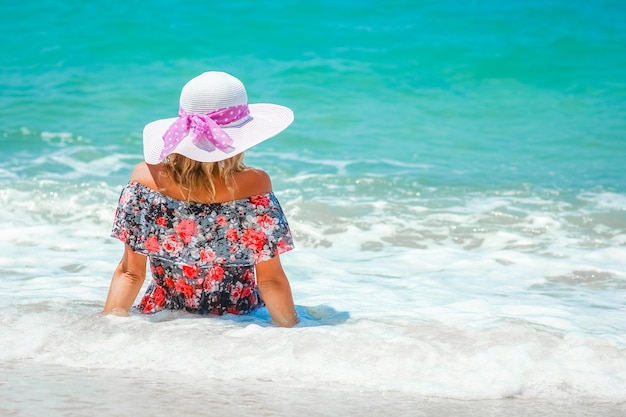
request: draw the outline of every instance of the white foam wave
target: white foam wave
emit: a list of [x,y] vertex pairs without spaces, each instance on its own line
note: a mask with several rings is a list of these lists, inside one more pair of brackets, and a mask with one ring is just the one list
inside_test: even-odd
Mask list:
[[[145,373],[186,375],[192,379],[290,381],[297,386],[309,386],[322,382],[355,390],[370,390],[404,392],[415,395],[461,399],[532,398],[620,402],[625,400],[626,374],[625,348],[609,340],[582,335],[574,331],[565,333],[553,332],[523,323],[502,323],[486,328],[469,327],[464,324],[384,318],[355,320],[333,326],[302,327],[292,330],[268,327],[264,317],[248,318],[248,323],[226,319],[206,319],[175,315],[156,322],[136,317],[128,319],[96,317],[86,313],[94,307],[67,304],[60,306],[42,302],[1,308],[0,317],[8,330],[0,343],[0,361],[27,360],[71,367],[125,370],[140,369]],[[490,308],[488,304],[479,302],[452,307],[479,315]]]
[[[7,184],[0,192],[4,221],[0,227],[0,280],[0,322],[5,332],[0,342],[0,361],[24,360],[73,367],[130,369],[248,380],[289,380],[305,386],[327,382],[353,390],[378,389],[428,396],[473,399],[514,397],[626,402],[626,340],[621,329],[626,319],[623,309],[624,268],[626,229],[615,206],[595,205],[595,199],[553,201],[554,196],[523,194],[450,195],[449,190],[420,189],[421,195],[397,200],[379,198],[367,193],[340,197],[315,191],[316,199],[295,187],[278,191],[296,237],[298,250],[285,256],[283,262],[290,278],[304,326],[294,330],[274,329],[263,311],[245,319],[201,319],[175,316],[122,319],[96,317],[105,299],[110,276],[121,254],[121,244],[107,236],[121,186],[95,180],[72,182],[49,179]],[[352,182],[331,176],[339,191]],[[298,183],[309,185],[314,176]],[[584,204],[582,214],[574,204]]]

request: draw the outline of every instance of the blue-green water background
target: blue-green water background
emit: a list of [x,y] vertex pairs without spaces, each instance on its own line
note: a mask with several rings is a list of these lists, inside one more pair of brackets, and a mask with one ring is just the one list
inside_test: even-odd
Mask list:
[[[26,169],[29,160],[44,157],[61,146],[85,146],[89,149],[71,156],[85,162],[106,152],[125,152],[140,157],[142,125],[152,120],[176,115],[179,90],[187,80],[206,70],[223,70],[238,76],[246,84],[251,102],[276,102],[293,107],[297,121],[281,138],[264,144],[259,150],[297,154],[312,161],[329,159],[352,162],[346,175],[377,175],[416,179],[420,185],[476,190],[529,187],[569,190],[604,190],[621,193],[626,192],[626,4],[618,1],[498,1],[315,1],[143,2],[131,0],[122,2],[43,1],[1,2],[0,19],[3,34],[0,58],[1,166],[23,179],[61,170],[51,161]],[[323,171],[324,167],[299,162],[281,167],[289,175],[302,170]],[[69,132],[70,138],[41,140],[41,132]],[[113,166],[109,177],[119,181],[129,170],[117,172]],[[253,160],[271,172],[272,161]]]
[[[212,399],[218,386],[238,397],[247,390],[276,393],[261,381],[288,382],[304,400],[322,386],[366,408],[365,417],[385,408],[388,415],[416,415],[413,409],[403,414],[381,392],[399,390],[412,398],[507,399],[559,399],[568,404],[612,401],[622,414],[626,398],[626,141],[626,3],[622,1],[533,0],[491,1],[254,1],[201,2],[171,1],[0,1],[0,204],[3,208],[0,231],[0,375],[16,375],[0,382],[0,412],[54,401],[55,413],[88,403],[73,399],[94,397],[77,383],[73,396],[56,395],[58,383],[87,368],[102,387],[119,385],[102,368],[129,379],[119,386],[158,387],[172,383],[167,374],[197,382],[198,395]],[[246,161],[269,172],[294,234],[297,249],[282,258],[297,305],[305,326],[286,333],[270,327],[264,313],[241,320],[166,320],[135,317],[125,321],[98,317],[123,246],[108,235],[119,193],[142,154],[141,132],[146,122],[177,115],[180,89],[189,79],[206,70],[228,71],[244,81],[251,102],[274,102],[292,107],[297,120],[285,132],[247,152]],[[7,370],[24,365],[23,375],[42,375],[40,364],[56,366],[36,385]],[[324,409],[324,415],[346,415],[346,410],[316,399],[311,410]],[[137,397],[130,392],[110,402],[115,407],[136,409]],[[197,401],[174,402],[178,413],[196,415]],[[168,401],[145,395],[154,408]],[[266,412],[259,415],[290,416],[294,411]],[[262,407],[263,401],[255,397],[243,403]],[[210,352],[192,358],[179,352]]]

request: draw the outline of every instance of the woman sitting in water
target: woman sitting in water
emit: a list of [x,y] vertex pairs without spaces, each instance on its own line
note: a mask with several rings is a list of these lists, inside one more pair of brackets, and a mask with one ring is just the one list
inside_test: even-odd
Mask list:
[[298,323],[289,283],[278,256],[294,248],[292,237],[280,204],[273,193],[269,176],[263,171],[246,167],[243,163],[243,151],[281,132],[294,120],[292,110],[275,104],[248,104],[246,90],[238,79],[223,72],[206,72],[188,82],[181,91],[179,117],[151,122],[144,128],[144,161],[135,167],[129,183],[122,191],[111,235],[125,243],[125,250],[120,263],[114,272],[103,312],[107,314],[127,315],[145,279],[146,261],[149,257],[153,280],[136,308],[138,312],[147,314],[169,309],[205,314],[246,314],[263,305],[267,307],[275,324],[289,327]]

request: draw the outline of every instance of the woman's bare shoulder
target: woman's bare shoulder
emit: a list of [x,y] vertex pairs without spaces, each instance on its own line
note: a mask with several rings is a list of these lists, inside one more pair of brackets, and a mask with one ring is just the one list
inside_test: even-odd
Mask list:
[[154,178],[155,170],[155,166],[150,166],[145,162],[141,162],[135,166],[131,174],[130,180],[139,183],[148,187],[156,190],[157,186]]
[[270,176],[263,170],[253,168],[249,168],[236,174],[235,178],[237,193],[242,198],[267,193],[272,191],[272,185]]

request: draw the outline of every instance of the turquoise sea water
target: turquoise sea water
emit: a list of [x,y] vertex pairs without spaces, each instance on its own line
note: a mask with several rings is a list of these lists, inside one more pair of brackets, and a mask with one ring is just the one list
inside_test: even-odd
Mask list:
[[[383,159],[431,165],[433,170],[424,181],[482,189],[523,183],[558,188],[599,188],[621,192],[625,189],[621,167],[626,159],[625,130],[625,7],[618,2],[515,2],[499,5],[488,2],[439,2],[435,5],[417,2],[268,2],[265,6],[238,1],[204,7],[191,3],[154,2],[150,5],[131,1],[119,5],[75,2],[43,2],[37,7],[3,4],[2,104],[5,145],[12,150],[30,149],[39,136],[24,136],[18,129],[25,127],[35,132],[68,132],[96,146],[115,146],[139,154],[141,127],[148,121],[176,113],[180,85],[204,70],[221,69],[243,78],[254,101],[279,101],[294,108],[298,121],[288,136],[266,148],[313,154],[317,159],[331,155],[349,159]],[[372,172],[368,166],[358,174]]]
[[[206,70],[225,70],[243,80],[251,102],[276,102],[293,108],[297,120],[286,132],[248,152],[247,162],[268,171],[294,230],[298,251],[283,257],[297,302],[312,324],[285,334],[268,328],[262,315],[249,322],[198,321],[203,343],[218,351],[222,344],[243,349],[250,338],[261,352],[274,349],[270,337],[290,353],[271,361],[256,352],[244,363],[257,365],[253,373],[235,373],[235,381],[292,381],[292,389],[332,385],[354,396],[365,390],[380,390],[408,398],[503,399],[601,403],[623,411],[626,384],[626,5],[618,1],[436,1],[207,2],[128,2],[31,1],[0,3],[0,21],[3,32],[0,60],[0,197],[4,211],[0,234],[0,323],[8,336],[0,344],[0,367],[13,376],[32,366],[60,366],[66,369],[153,370],[143,352],[158,358],[187,344],[198,347],[192,320],[165,320],[154,325],[139,318],[120,322],[96,318],[121,249],[108,235],[117,197],[134,164],[141,160],[141,130],[148,121],[177,115],[179,90],[186,81]],[[196,370],[219,380],[234,367],[228,356],[219,354],[200,362]],[[3,383],[12,388],[18,378],[6,377]],[[164,352],[152,346],[167,339]],[[135,346],[119,356],[118,348]],[[83,342],[69,342],[86,333]]]

